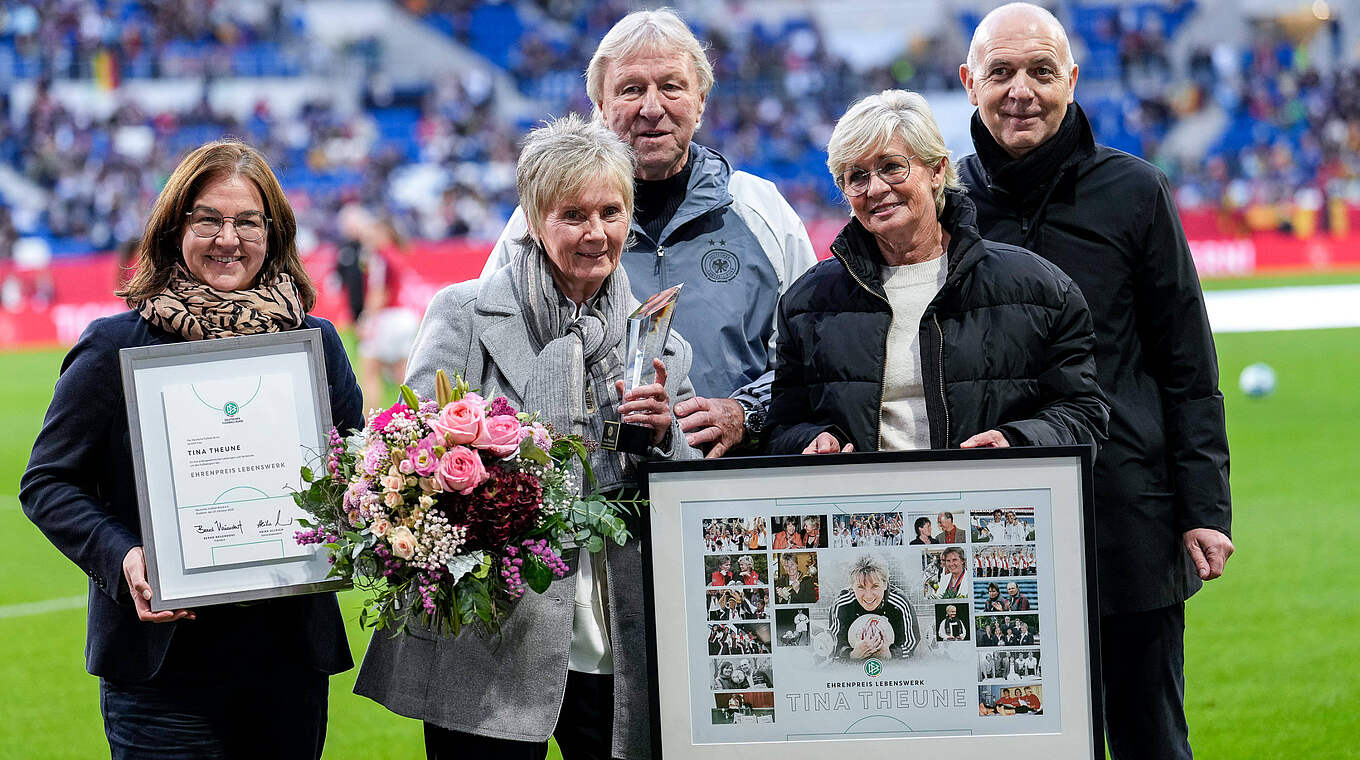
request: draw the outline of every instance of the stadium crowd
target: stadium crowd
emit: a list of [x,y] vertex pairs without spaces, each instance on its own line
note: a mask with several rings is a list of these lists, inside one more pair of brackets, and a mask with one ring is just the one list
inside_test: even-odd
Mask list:
[[[107,119],[72,113],[50,92],[52,81],[91,78],[112,87],[133,78],[207,77],[228,76],[295,75],[320,69],[347,55],[373,67],[372,39],[334,50],[311,43],[299,3],[270,0],[240,4],[117,0],[48,0],[35,4],[7,2],[0,20],[0,76],[35,82],[37,95],[23,104],[0,92],[0,158],[49,195],[41,214],[10,214],[14,198],[0,199],[0,259],[9,257],[19,236],[42,237],[56,254],[116,249],[134,238],[165,175],[186,149],[223,134],[236,135],[264,149],[297,207],[304,246],[337,238],[337,210],[353,201],[381,211],[407,236],[429,239],[453,236],[494,237],[513,207],[513,159],[525,125],[496,116],[491,80],[475,72],[428,82],[421,91],[392,94],[365,89],[362,110],[351,114],[321,95],[285,119],[264,99],[243,119],[221,110],[206,96],[184,110],[157,110],[126,96]],[[1193,47],[1177,62],[1167,40],[1195,9],[1193,1],[1171,5],[1143,4],[1118,9],[1058,3],[1073,18],[1084,82],[1100,85],[1078,93],[1102,140],[1155,162],[1172,178],[1181,210],[1218,210],[1235,231],[1286,229],[1301,223],[1295,210],[1324,210],[1330,202],[1360,205],[1360,73],[1334,40],[1335,61],[1317,61],[1278,24],[1262,21],[1242,46]],[[840,219],[845,211],[824,169],[826,140],[845,105],[866,93],[897,87],[927,92],[958,89],[957,68],[976,15],[968,11],[869,72],[856,71],[827,45],[811,15],[771,25],[735,3],[721,25],[694,24],[707,41],[723,97],[710,100],[697,139],[720,148],[733,164],[774,180],[802,219]],[[501,60],[523,94],[543,104],[543,113],[590,112],[579,74],[599,37],[630,8],[626,1],[531,0],[509,5],[464,0],[406,1],[398,4],[494,60]],[[1227,114],[1227,126],[1202,157],[1164,154],[1161,144],[1177,122],[1213,108]],[[431,197],[417,203],[397,185],[417,167],[435,170],[435,183],[414,184]],[[481,29],[492,11],[515,35],[490,48]],[[1310,226],[1343,225],[1344,216],[1320,214]]]

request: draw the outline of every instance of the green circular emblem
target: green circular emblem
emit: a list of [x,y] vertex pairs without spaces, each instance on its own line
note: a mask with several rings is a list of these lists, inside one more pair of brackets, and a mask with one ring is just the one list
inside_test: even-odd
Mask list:
[[882,673],[882,665],[879,660],[871,658],[865,662],[864,667],[865,674],[871,677],[876,677]]
[[239,411],[239,406],[234,402],[227,402],[224,407],[224,412],[229,416],[235,416]]

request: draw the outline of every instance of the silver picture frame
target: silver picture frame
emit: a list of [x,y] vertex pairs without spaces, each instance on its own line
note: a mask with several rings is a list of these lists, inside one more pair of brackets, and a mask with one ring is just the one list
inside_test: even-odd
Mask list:
[[[841,755],[870,760],[936,756],[960,760],[1104,757],[1093,524],[1090,519],[1092,451],[1085,446],[737,458],[645,464],[649,506],[643,537],[654,753],[669,760],[820,760]],[[892,579],[879,601],[852,588],[860,558],[873,558]],[[994,581],[1005,594],[1016,584],[1015,612],[991,613],[976,595]],[[954,524],[940,545],[911,544],[923,516],[934,528]],[[713,605],[714,586],[724,586],[736,617]],[[943,570],[957,549],[966,564],[962,579]],[[880,624],[899,633],[873,640],[865,630]],[[756,673],[745,688],[738,670]],[[963,627],[945,617],[963,612]]]
[[[249,529],[268,532],[279,546],[278,558],[263,555],[201,567],[191,566],[183,542],[180,508],[175,479],[189,477],[178,455],[171,452],[171,425],[183,425],[167,412],[166,393],[187,384],[220,382],[235,377],[267,376],[291,390],[292,397],[272,401],[274,408],[289,410],[273,419],[257,414],[250,424],[257,435],[261,426],[278,425],[278,435],[289,442],[294,434],[300,446],[293,461],[319,470],[332,421],[322,337],[319,329],[302,330],[122,349],[120,356],[148,581],[152,589],[152,611],[208,606],[346,589],[351,583],[327,577],[331,567],[321,547],[298,547],[293,537],[301,511],[290,512],[288,490],[302,487],[300,467],[280,467],[271,475],[277,491],[254,498],[278,515],[274,520],[260,520]],[[245,416],[236,402],[225,404],[223,416]]]

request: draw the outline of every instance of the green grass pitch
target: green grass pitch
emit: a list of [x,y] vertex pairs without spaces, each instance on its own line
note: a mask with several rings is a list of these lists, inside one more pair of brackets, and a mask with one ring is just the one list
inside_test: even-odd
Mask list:
[[[1360,758],[1353,730],[1360,665],[1351,648],[1360,613],[1356,547],[1360,546],[1360,489],[1351,478],[1360,448],[1360,329],[1219,335],[1217,339],[1228,411],[1237,552],[1224,578],[1211,583],[1189,604],[1187,640],[1187,706],[1196,755],[1207,758]],[[0,378],[0,524],[8,549],[0,555],[0,717],[0,758],[93,758],[107,755],[97,701],[97,681],[83,670],[84,608],[85,576],[50,546],[17,507],[17,483],[50,396],[61,352],[6,353]],[[351,693],[355,670],[332,678],[327,757],[374,759],[423,757],[420,726]],[[1279,374],[1278,392],[1266,399],[1247,399],[1236,388],[1237,373],[1255,360],[1269,362]],[[355,596],[341,595],[356,660],[361,657],[369,635],[357,628]],[[49,601],[66,608],[36,613],[20,605]]]

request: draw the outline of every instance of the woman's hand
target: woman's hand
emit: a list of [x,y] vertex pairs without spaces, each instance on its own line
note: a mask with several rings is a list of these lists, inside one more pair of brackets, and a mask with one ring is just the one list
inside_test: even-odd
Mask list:
[[873,631],[870,635],[862,638],[855,644],[850,654],[853,659],[861,660],[876,654],[883,648],[884,638],[881,632],[877,631]]
[[152,597],[152,590],[146,578],[146,565],[143,547],[138,546],[133,548],[125,555],[122,565],[124,575],[132,596],[139,620],[146,622],[164,623],[184,619],[195,620],[196,616],[195,611],[182,609],[153,612],[150,608],[149,602]]
[[840,442],[831,432],[822,432],[801,452],[803,454],[851,453],[854,449],[853,443],[849,443],[842,447]]
[[1010,444],[1002,433],[994,429],[974,435],[960,444],[960,448],[1008,448]]
[[652,428],[653,432],[652,439],[653,446],[659,444],[670,429],[673,417],[668,394],[665,387],[667,377],[665,365],[659,358],[654,358],[653,363],[656,373],[656,381],[624,392],[622,381],[616,381],[616,390],[621,395],[623,402],[618,408],[621,422],[637,424]]

